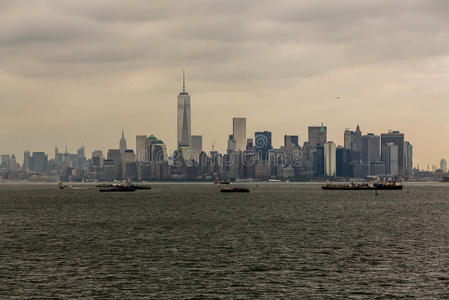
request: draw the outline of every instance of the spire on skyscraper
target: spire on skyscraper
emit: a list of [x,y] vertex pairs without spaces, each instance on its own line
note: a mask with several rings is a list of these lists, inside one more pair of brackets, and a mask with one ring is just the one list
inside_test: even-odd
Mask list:
[[183,93],[185,93],[185,72],[183,69]]
[[127,145],[126,140],[124,136],[124,130],[122,125],[122,136],[119,143],[119,147],[120,151],[122,154],[125,153],[126,149],[127,149]]
[[185,87],[185,72],[183,69],[183,88],[178,97],[178,104],[177,108],[178,116],[178,135],[178,147],[181,146],[183,147],[191,145],[191,126],[190,99],[190,95],[186,92]]

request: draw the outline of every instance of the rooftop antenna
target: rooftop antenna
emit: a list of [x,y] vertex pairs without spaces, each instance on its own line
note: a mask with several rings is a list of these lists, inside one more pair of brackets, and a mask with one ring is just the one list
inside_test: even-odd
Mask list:
[[183,69],[183,93],[185,93],[185,72]]

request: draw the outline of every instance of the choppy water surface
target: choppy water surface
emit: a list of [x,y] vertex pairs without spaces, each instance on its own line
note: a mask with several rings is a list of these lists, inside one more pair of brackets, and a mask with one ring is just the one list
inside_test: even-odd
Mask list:
[[56,186],[40,185],[29,186],[0,184],[0,298],[19,297],[49,297],[188,298],[197,297],[252,298],[256,297],[275,298],[349,298],[400,297],[449,298],[449,186],[409,186],[410,194],[403,191],[382,191],[376,196],[370,191],[321,191],[318,185],[284,184],[250,184],[251,194],[221,194],[213,184],[153,184],[153,190],[130,193],[99,193],[94,187],[60,192]]

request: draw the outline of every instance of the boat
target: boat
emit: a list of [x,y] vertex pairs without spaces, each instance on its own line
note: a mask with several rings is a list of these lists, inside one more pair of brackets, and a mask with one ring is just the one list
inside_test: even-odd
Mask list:
[[152,188],[151,186],[147,185],[131,184],[129,184],[129,187],[131,187],[135,189],[136,190],[151,190]]
[[250,182],[254,182],[254,178],[238,178],[234,181],[237,182],[245,183]]
[[282,181],[278,179],[268,179],[268,182],[273,183],[279,183]]
[[222,188],[220,191],[220,192],[225,193],[248,193],[250,192],[249,189],[245,188]]
[[69,190],[73,189],[72,185],[68,185],[64,184],[61,182],[59,182],[59,186],[58,184],[60,190]]
[[394,182],[391,183],[385,182],[381,183],[362,183],[340,184],[328,184],[322,187],[323,190],[402,190],[403,186]]
[[231,183],[229,181],[223,180],[217,180],[216,179],[215,184],[224,184],[228,185]]
[[134,187],[130,186],[116,185],[118,186],[113,186],[98,190],[100,191],[98,192],[134,192],[136,189]]

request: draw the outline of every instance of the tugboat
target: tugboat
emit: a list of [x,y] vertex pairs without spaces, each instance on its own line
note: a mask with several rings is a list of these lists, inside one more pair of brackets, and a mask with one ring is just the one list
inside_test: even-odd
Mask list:
[[225,193],[248,193],[250,192],[249,189],[245,188],[239,188],[235,187],[237,188],[222,188],[220,191],[220,192]]
[[128,183],[103,183],[98,185],[95,187],[103,188],[98,191],[102,192],[129,192],[137,190],[150,190],[153,188],[149,185],[147,185]]
[[151,186],[147,185],[131,184],[129,184],[129,187],[133,187],[136,190],[151,190],[152,188]]
[[135,188],[131,186],[119,185],[111,185],[99,190],[99,192],[133,192],[136,190]]
[[69,190],[73,189],[72,185],[68,185],[64,184],[61,182],[59,182],[59,186],[58,184],[60,190]]
[[402,190],[403,186],[394,182],[384,182],[382,183],[362,183],[340,184],[328,184],[322,187],[323,190]]

